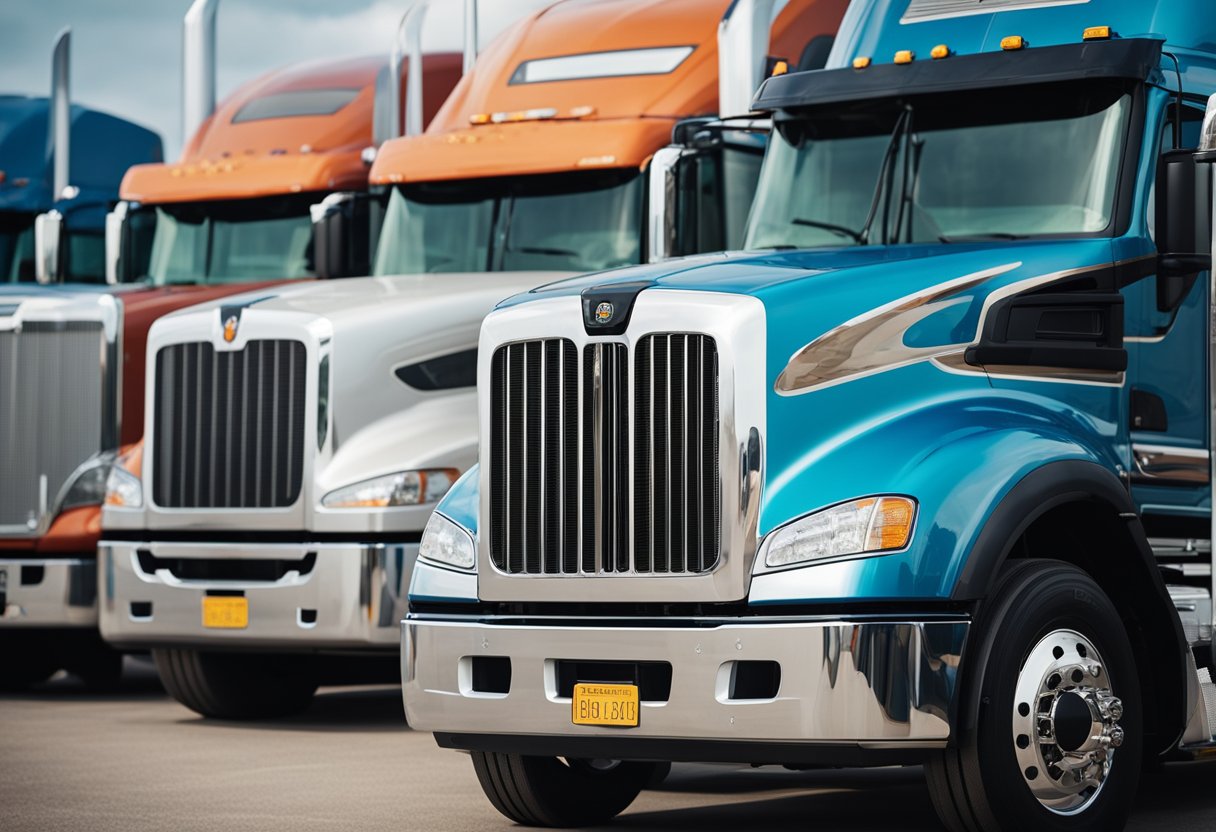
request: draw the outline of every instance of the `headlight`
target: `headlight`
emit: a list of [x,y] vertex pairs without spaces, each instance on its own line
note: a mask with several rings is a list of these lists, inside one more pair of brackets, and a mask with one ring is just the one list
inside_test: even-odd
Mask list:
[[419,557],[446,565],[464,569],[472,569],[475,564],[475,554],[473,540],[466,531],[445,517],[436,513],[432,515],[424,530],[420,544]]
[[916,502],[906,497],[883,496],[864,498],[833,506],[793,522],[775,532],[766,545],[765,565],[770,568],[853,555],[903,549],[910,537],[916,512]]
[[376,508],[417,505],[438,502],[460,475],[456,469],[429,469],[417,471],[406,471],[379,477],[334,490],[323,497],[322,506],[329,508]]
[[105,482],[105,494],[104,501],[107,506],[126,508],[143,508],[142,486],[138,477],[125,469],[119,464],[114,464],[109,468],[109,472]]
[[92,460],[84,466],[71,482],[58,509],[62,510],[91,505],[99,505],[104,501],[108,474],[113,462],[113,454],[109,454]]

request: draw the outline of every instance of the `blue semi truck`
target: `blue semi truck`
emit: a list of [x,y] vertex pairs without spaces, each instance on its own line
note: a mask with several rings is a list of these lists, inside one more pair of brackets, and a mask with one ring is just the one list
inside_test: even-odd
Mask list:
[[923,764],[938,814],[949,830],[1115,830],[1125,824],[1143,765],[1212,754],[1216,714],[1212,648],[1210,278],[1216,115],[1216,9],[1206,0],[854,0],[825,70],[769,78],[753,103],[775,121],[743,253],[693,258],[576,278],[509,299],[484,321],[479,348],[480,463],[442,500],[423,537],[402,635],[406,717],[445,747],[469,751],[486,796],[506,817],[533,826],[602,823],[628,806],[662,760],[731,761],[794,767]]
[[[64,29],[55,40],[51,96],[0,95],[0,283],[104,283],[106,279],[105,242],[106,215],[118,197],[119,184],[130,165],[164,160],[161,138],[151,130],[97,110],[71,104],[68,83],[70,31]],[[36,233],[47,236],[42,246],[37,246]]]

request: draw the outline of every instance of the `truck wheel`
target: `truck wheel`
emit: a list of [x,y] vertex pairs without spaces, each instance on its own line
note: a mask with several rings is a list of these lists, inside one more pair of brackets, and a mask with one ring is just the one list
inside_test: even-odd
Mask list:
[[934,804],[945,826],[953,832],[1038,830],[1042,832],[1108,832],[1124,828],[1139,782],[1142,748],[1142,714],[1136,666],[1125,627],[1112,602],[1086,573],[1059,561],[1029,560],[1013,562],[1003,572],[973,625],[960,688],[960,714],[974,714],[974,728],[956,731],[952,746],[931,759],[925,770]]
[[575,827],[599,825],[609,821],[630,805],[647,784],[659,763],[582,760],[489,752],[472,752],[474,767],[483,790],[496,809],[507,818],[522,825],[548,827]]
[[186,649],[153,649],[152,655],[162,682],[170,695],[182,704],[205,717],[235,720],[283,717],[300,712],[309,705],[317,687],[316,676],[309,657],[236,653],[210,653]]

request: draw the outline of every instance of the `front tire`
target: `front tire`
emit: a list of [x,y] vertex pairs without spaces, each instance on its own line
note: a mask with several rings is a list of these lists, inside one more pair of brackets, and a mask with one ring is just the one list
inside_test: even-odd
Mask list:
[[210,653],[186,649],[153,649],[152,655],[162,682],[171,696],[185,706],[205,717],[234,720],[278,718],[299,713],[309,706],[317,687],[317,676],[312,662],[306,656],[264,655],[237,653]]
[[474,767],[483,790],[494,807],[507,818],[522,825],[545,827],[575,827],[600,825],[609,821],[629,806],[651,780],[658,765],[654,763],[564,759],[492,752],[472,752]]
[[952,746],[931,760],[925,769],[934,805],[945,826],[953,832],[1037,830],[1043,832],[1113,832],[1123,828],[1130,813],[1139,780],[1142,751],[1142,714],[1136,665],[1124,624],[1111,601],[1086,573],[1059,561],[1030,560],[1013,562],[1004,569],[974,625],[961,687],[960,714],[974,714],[974,728],[959,730]]

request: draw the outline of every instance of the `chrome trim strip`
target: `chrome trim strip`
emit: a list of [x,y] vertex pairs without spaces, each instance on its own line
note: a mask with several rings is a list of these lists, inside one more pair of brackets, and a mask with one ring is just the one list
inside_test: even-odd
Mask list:
[[1135,468],[1132,480],[1141,482],[1170,481],[1182,483],[1207,484],[1210,478],[1211,461],[1209,452],[1205,449],[1198,449],[1160,445],[1132,444],[1132,455]]
[[[900,20],[901,24],[911,24],[985,14],[1083,4],[1091,0],[986,0],[918,0],[912,0]],[[965,4],[971,7],[956,8]],[[921,12],[920,7],[927,7]]]
[[931,314],[970,299],[956,295],[1024,265],[1016,262],[973,273],[923,289],[868,311],[824,333],[793,354],[774,385],[775,393],[786,396],[798,395],[927,360],[945,372],[1105,386],[1122,386],[1125,373],[1061,368],[968,365],[962,358],[967,348],[978,344],[992,306],[1003,299],[1075,275],[1146,260],[1157,255],[1147,255],[1107,264],[1100,264],[1058,271],[1017,281],[995,289],[985,297],[972,342],[921,348],[905,347],[903,339],[908,329]]

